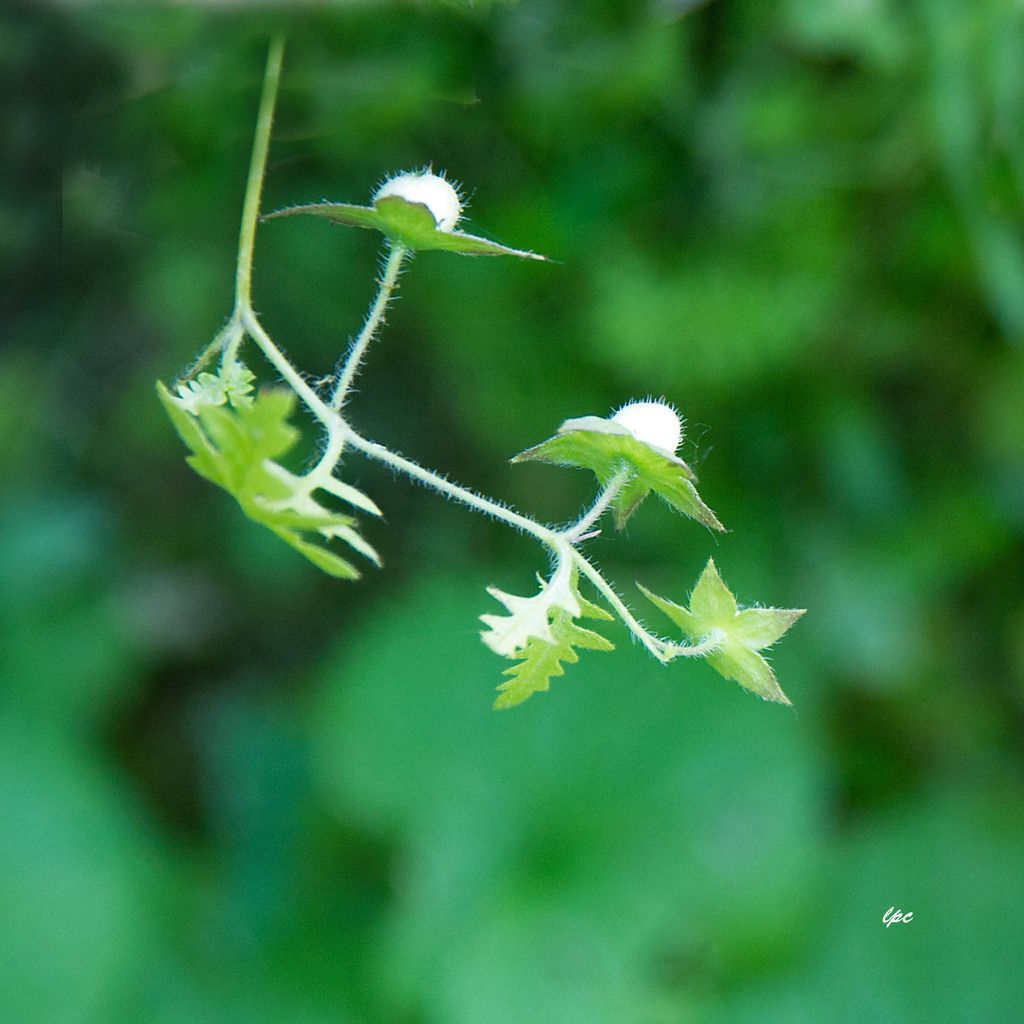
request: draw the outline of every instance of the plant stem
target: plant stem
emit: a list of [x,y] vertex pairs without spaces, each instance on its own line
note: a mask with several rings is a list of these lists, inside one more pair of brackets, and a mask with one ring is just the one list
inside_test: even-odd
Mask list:
[[[368,440],[356,433],[342,421],[341,429],[347,442],[369,457],[460,503],[502,522],[523,533],[532,536],[554,551],[560,559],[571,558],[617,613],[627,627],[659,661],[668,662],[679,656],[704,654],[718,646],[721,640],[710,637],[699,645],[689,647],[662,640],[649,632],[639,623],[622,600],[597,569],[574,548],[568,537],[481,495],[452,483],[442,476],[415,463],[379,444]],[[613,493],[602,508],[613,498]]]
[[246,189],[239,240],[235,293],[236,314],[251,309],[251,285],[254,245],[274,111],[280,78],[284,47],[283,36],[277,35],[272,38],[269,48]]
[[350,349],[334,391],[330,401],[330,407],[335,410],[340,410],[357,374],[366,351],[382,322],[397,282],[402,263],[409,250],[397,242],[390,247],[382,276],[379,283],[379,289],[362,329]]
[[321,456],[314,467],[307,473],[308,477],[314,479],[332,475],[344,449],[346,429],[339,417],[335,426],[328,429],[327,443]]
[[577,551],[573,550],[573,555],[581,571],[597,589],[617,613],[630,630],[658,660],[665,662],[671,660],[672,655],[666,656],[666,648],[675,646],[660,639],[651,634],[639,623],[619,596],[594,566]]
[[494,501],[453,483],[444,477],[413,462],[377,443],[368,440],[353,431],[346,425],[344,429],[346,441],[369,457],[380,462],[430,488],[456,501],[504,523],[523,533],[533,536],[542,543],[556,551],[562,551],[564,542],[557,532]]
[[601,573],[574,548],[606,511],[628,479],[628,470],[619,474],[602,490],[591,507],[571,526],[562,531],[553,530],[497,502],[458,485],[379,444],[362,437],[339,415],[367,350],[385,316],[408,250],[397,243],[390,248],[378,291],[363,326],[348,353],[329,403],[321,399],[266,332],[252,307],[251,294],[254,244],[284,49],[283,37],[275,36],[269,48],[243,207],[235,285],[235,305],[231,318],[187,372],[185,379],[197,372],[220,347],[224,366],[234,360],[247,333],[299,398],[327,430],[327,444],[323,455],[308,476],[315,480],[322,474],[332,472],[346,444],[437,492],[533,537],[552,550],[561,562],[573,560],[627,627],[659,661],[667,662],[678,656],[698,656],[711,652],[721,644],[721,636],[714,632],[697,644],[687,646],[660,639],[645,630]]
[[678,656],[689,657],[701,657],[713,652],[722,646],[723,634],[718,629],[713,631],[695,644],[688,645],[672,644],[668,645],[669,660]]
[[630,470],[624,469],[612,479],[609,483],[600,493],[591,508],[574,524],[562,532],[563,538],[571,544],[578,543],[590,529],[601,517],[615,498],[630,476]]
[[233,317],[230,326],[226,342],[223,346],[221,358],[221,369],[229,366],[237,360],[238,352],[245,337],[245,332],[240,317]]
[[194,377],[225,344],[225,340],[232,331],[237,329],[238,323],[236,316],[232,316],[187,368],[178,378],[178,383],[185,383]]
[[337,430],[341,422],[337,413],[329,408],[312,389],[270,337],[250,309],[244,309],[241,314],[241,321],[246,330],[293,391],[299,396],[313,414],[332,432]]

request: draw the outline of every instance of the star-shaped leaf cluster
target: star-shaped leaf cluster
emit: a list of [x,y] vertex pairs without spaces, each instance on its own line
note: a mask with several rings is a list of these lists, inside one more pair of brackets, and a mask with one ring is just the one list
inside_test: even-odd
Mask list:
[[433,215],[425,204],[409,201],[398,196],[387,196],[377,200],[372,206],[325,202],[288,207],[266,215],[264,220],[297,215],[310,215],[317,216],[338,224],[380,231],[391,241],[413,251],[442,250],[468,255],[506,255],[535,260],[545,260],[543,256],[529,251],[516,249],[476,236],[455,230],[443,230],[438,227]]
[[792,703],[782,690],[770,665],[760,652],[778,641],[805,611],[801,609],[752,608],[740,609],[733,595],[722,580],[712,559],[708,563],[691,595],[688,609],[640,587],[645,596],[671,619],[691,641],[698,642],[711,637],[720,639],[720,646],[706,656],[708,661],[724,678],[737,681],[742,686],[766,700],[786,704]]
[[262,524],[328,574],[342,578],[359,578],[360,572],[328,544],[336,538],[378,565],[378,555],[358,532],[356,518],[330,510],[312,496],[318,487],[371,514],[381,514],[373,501],[357,489],[332,478],[311,479],[293,474],[277,461],[294,447],[301,434],[288,421],[296,404],[293,392],[270,388],[232,407],[207,403],[192,404],[187,397],[176,397],[160,382],[156,391],[176,430],[193,454],[186,460],[197,473],[233,495],[248,518]]
[[564,663],[575,664],[579,659],[576,648],[607,651],[613,649],[612,643],[599,634],[576,624],[575,619],[582,617],[610,620],[614,617],[604,609],[587,600],[579,592],[577,570],[570,561],[562,560],[549,582],[541,581],[541,592],[529,598],[517,597],[489,587],[489,592],[509,610],[509,615],[484,615],[480,617],[488,628],[481,637],[493,651],[516,661],[503,674],[510,678],[498,687],[499,694],[493,706],[497,709],[511,707],[523,702],[535,693],[548,690],[552,677],[564,675]]
[[590,469],[594,472],[602,486],[606,486],[625,468],[629,476],[612,504],[613,518],[617,529],[622,529],[632,514],[652,491],[662,498],[669,506],[717,531],[725,530],[714,513],[702,500],[695,487],[697,477],[689,466],[675,455],[639,440],[626,428],[610,420],[594,416],[566,420],[554,436],[514,457],[511,462],[535,460]]

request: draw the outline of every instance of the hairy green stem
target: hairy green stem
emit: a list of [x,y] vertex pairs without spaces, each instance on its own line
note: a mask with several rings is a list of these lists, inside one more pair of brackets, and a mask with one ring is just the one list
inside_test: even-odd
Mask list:
[[573,550],[573,555],[580,570],[590,581],[631,631],[657,659],[664,662],[672,659],[666,655],[666,648],[674,646],[650,633],[638,622],[629,609],[599,571],[577,551]]
[[684,645],[672,643],[668,644],[669,660],[680,656],[687,657],[702,657],[720,648],[725,635],[719,630],[713,630],[696,644]]
[[562,532],[562,537],[571,544],[575,544],[584,539],[590,529],[601,517],[616,497],[629,478],[630,470],[624,469],[616,475],[600,493],[591,508],[580,517],[573,525]]
[[429,470],[377,443],[368,440],[344,425],[345,440],[355,448],[371,458],[458,502],[504,523],[521,532],[532,536],[555,551],[560,551],[564,543],[557,532],[499,503],[453,483],[434,471]]
[[[518,531],[534,537],[554,552],[560,560],[572,559],[617,613],[627,627],[659,661],[667,662],[678,656],[705,654],[720,644],[717,639],[706,647],[687,647],[663,640],[650,633],[637,621],[623,601],[595,567],[574,549],[568,537],[481,495],[452,483],[442,476],[399,455],[384,446],[361,437],[345,424],[342,428],[346,441],[369,457],[386,465],[466,506],[505,523]],[[614,497],[613,492],[598,511],[598,516]]]
[[225,341],[233,331],[237,331],[239,327],[237,317],[233,315],[188,367],[178,378],[178,383],[184,383],[190,380],[207,365],[212,357],[225,346]]
[[224,344],[221,359],[221,369],[225,368],[237,361],[239,350],[245,338],[245,332],[240,319],[233,318],[227,338]]
[[[234,307],[231,317],[180,378],[182,382],[190,380],[220,351],[222,368],[234,362],[249,326],[247,321],[255,319],[251,303],[251,285],[255,238],[274,113],[283,59],[284,39],[279,34],[270,41],[243,204],[236,269]],[[265,344],[259,346],[267,353]]]
[[235,284],[235,305],[231,318],[191,367],[185,379],[195,374],[219,348],[223,350],[222,366],[232,363],[245,336],[249,335],[281,377],[325,428],[328,440],[321,458],[307,476],[314,481],[334,470],[346,445],[437,492],[538,540],[555,553],[560,565],[574,562],[633,634],[660,661],[667,662],[678,656],[699,656],[718,648],[722,639],[713,633],[695,645],[685,646],[661,639],[645,630],[601,573],[575,548],[607,510],[628,479],[628,470],[618,474],[600,493],[592,506],[572,525],[561,531],[554,530],[497,502],[458,485],[354,431],[340,413],[367,350],[384,318],[408,250],[397,243],[390,249],[380,281],[380,287],[361,330],[348,353],[329,402],[323,401],[264,329],[252,307],[251,292],[255,237],[284,48],[283,38],[275,37],[270,44],[244,201]]
[[262,326],[253,312],[246,308],[241,315],[242,324],[257,345],[286,382],[305,404],[313,415],[331,431],[337,430],[341,422],[339,415],[325,404],[281,351]]
[[362,329],[350,349],[330,401],[330,407],[336,411],[341,409],[357,374],[366,351],[383,320],[397,283],[402,263],[409,251],[398,242],[390,247],[379,285],[379,289]]
[[236,310],[247,310],[251,308],[251,285],[254,245],[274,112],[280,79],[284,48],[284,38],[278,34],[270,42],[244,201],[239,241],[235,291]]

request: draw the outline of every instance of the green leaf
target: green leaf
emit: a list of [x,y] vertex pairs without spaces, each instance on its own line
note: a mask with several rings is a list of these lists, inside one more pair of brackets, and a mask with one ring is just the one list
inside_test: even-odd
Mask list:
[[702,623],[716,627],[724,627],[735,619],[738,613],[736,601],[719,574],[713,560],[709,559],[708,563],[691,595],[690,610]]
[[719,574],[713,560],[709,559],[708,563],[691,595],[689,607],[681,606],[639,586],[645,596],[677,625],[690,641],[698,642],[719,636],[721,642],[719,648],[706,655],[708,663],[725,678],[739,682],[741,686],[766,700],[787,704],[791,703],[779,685],[771,666],[759,652],[779,640],[796,620],[806,612],[798,609],[752,608],[741,610]]
[[235,407],[251,404],[254,374],[240,362],[236,360],[221,368],[218,373],[200,372],[196,378],[178,386],[177,396],[182,408],[196,415],[202,406],[230,404]]
[[481,619],[488,628],[481,636],[485,643],[498,654],[515,659],[517,663],[504,672],[510,679],[498,687],[500,693],[494,708],[505,708],[520,703],[536,692],[548,689],[551,677],[564,674],[563,662],[574,663],[579,660],[574,647],[598,650],[612,650],[614,645],[598,634],[576,625],[574,619],[583,617],[613,620],[609,612],[586,599],[579,592],[577,567],[571,559],[562,557],[549,581],[540,580],[541,590],[529,599],[507,594],[491,587],[488,592],[506,606],[509,615],[482,615]]
[[564,674],[564,663],[574,664],[580,660],[575,648],[609,651],[614,646],[604,637],[590,630],[577,626],[568,612],[559,609],[552,618],[550,625],[552,640],[548,641],[535,637],[531,638],[515,664],[504,671],[503,675],[508,676],[508,680],[498,686],[499,695],[494,702],[494,709],[502,709],[520,704],[535,693],[549,690],[551,678]]
[[340,203],[318,203],[289,207],[264,215],[263,220],[299,215],[317,216],[338,224],[381,231],[389,240],[413,251],[443,250],[468,255],[506,255],[535,260],[546,260],[543,256],[529,251],[516,249],[479,237],[454,230],[440,230],[427,205],[407,201],[397,196],[388,196],[378,200],[372,207]]
[[548,582],[538,577],[542,589],[533,597],[524,597],[508,594],[495,587],[488,588],[488,593],[506,607],[507,615],[484,614],[479,617],[488,629],[480,635],[484,642],[496,653],[505,657],[517,656],[531,638],[552,641],[550,618],[556,610],[564,610],[573,618],[583,614],[582,598],[579,594],[577,569],[571,560],[562,558]]
[[515,456],[511,461],[515,463],[533,460],[591,469],[603,487],[607,486],[624,468],[631,473],[612,505],[615,527],[621,530],[633,513],[652,491],[674,509],[714,530],[721,531],[725,529],[712,511],[701,499],[695,487],[696,475],[686,463],[673,454],[639,440],[626,428],[609,420],[594,416],[566,420],[553,437]]
[[194,393],[175,397],[158,381],[157,393],[177,432],[192,453],[186,461],[199,474],[232,495],[249,518],[265,526],[330,576],[352,579],[360,577],[357,568],[328,546],[331,540],[340,540],[378,565],[377,554],[356,530],[357,520],[324,507],[312,495],[319,487],[367,511],[380,514],[373,501],[349,485],[294,475],[276,461],[292,449],[301,435],[288,421],[295,406],[295,395],[283,389],[268,389],[231,407],[196,400]]

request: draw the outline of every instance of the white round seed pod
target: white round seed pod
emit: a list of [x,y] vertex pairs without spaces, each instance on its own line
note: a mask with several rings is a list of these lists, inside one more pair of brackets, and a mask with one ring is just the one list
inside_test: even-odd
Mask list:
[[440,231],[451,231],[459,220],[462,210],[459,194],[454,186],[443,177],[428,171],[402,173],[384,182],[373,196],[374,204],[381,199],[394,196],[411,203],[426,205]]
[[678,414],[668,403],[660,401],[633,401],[620,408],[611,418],[613,422],[627,429],[639,441],[672,454],[676,452],[682,440],[682,423]]

